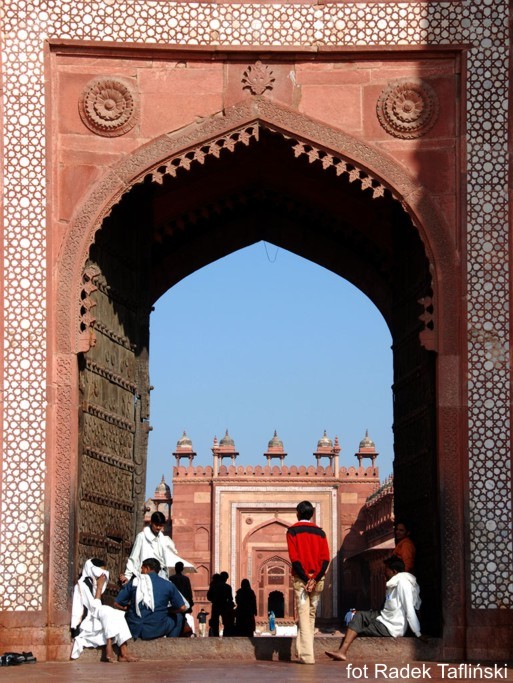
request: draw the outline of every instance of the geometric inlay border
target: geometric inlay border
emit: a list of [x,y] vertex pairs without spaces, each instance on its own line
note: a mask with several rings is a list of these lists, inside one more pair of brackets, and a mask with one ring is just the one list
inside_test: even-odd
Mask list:
[[[509,321],[508,92],[508,33],[509,3],[505,0],[471,0],[460,3],[285,4],[261,5],[158,2],[58,2],[43,0],[3,0],[3,55],[2,59],[4,136],[4,213],[2,487],[0,501],[0,551],[5,561],[0,577],[1,609],[35,611],[43,609],[43,589],[46,488],[46,396],[47,386],[46,331],[46,174],[44,46],[46,40],[74,40],[116,43],[203,46],[284,46],[313,49],[320,47],[380,47],[469,45],[467,67],[467,259],[469,492],[471,604],[474,608],[513,608],[513,549],[512,545]],[[64,539],[69,532],[67,520],[51,520],[52,536]],[[54,547],[55,570],[69,561],[65,542]],[[56,607],[66,606],[67,596],[64,591]]]

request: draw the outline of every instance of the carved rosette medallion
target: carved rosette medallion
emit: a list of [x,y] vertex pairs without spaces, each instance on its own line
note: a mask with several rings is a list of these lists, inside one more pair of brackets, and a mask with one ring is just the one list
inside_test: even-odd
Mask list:
[[377,116],[384,130],[394,137],[404,139],[411,139],[421,137],[434,125],[438,115],[438,99],[433,89],[425,82],[419,79],[402,79],[391,82],[381,95],[377,104]]
[[132,129],[136,122],[138,117],[139,104],[138,95],[132,83],[128,80],[117,78],[101,77],[89,81],[81,94],[79,101],[79,113],[84,124],[93,132],[101,136],[110,137],[120,136]]
[[243,73],[242,82],[243,89],[249,89],[253,95],[261,95],[267,90],[272,90],[275,79],[273,71],[259,60],[253,65],[249,65]]

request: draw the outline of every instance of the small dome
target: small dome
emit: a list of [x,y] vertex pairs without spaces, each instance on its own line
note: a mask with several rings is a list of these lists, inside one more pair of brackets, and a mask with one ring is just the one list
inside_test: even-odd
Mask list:
[[366,433],[364,438],[360,441],[360,445],[359,446],[360,450],[366,448],[375,448],[375,444],[370,438],[368,435],[368,430],[366,430]]
[[164,477],[164,475],[162,475],[162,479],[155,491],[155,497],[171,497],[170,487],[166,484]]
[[220,443],[219,441],[220,446],[235,446],[234,441],[230,435],[229,436],[228,429],[227,429],[224,437],[221,438]]
[[268,442],[268,448],[282,448],[283,450],[283,443],[278,437],[277,432],[275,429],[273,438]]
[[188,447],[192,449],[192,443],[191,439],[187,436],[185,429],[182,436],[178,441],[177,444],[177,448],[179,448]]
[[331,439],[327,436],[327,432],[324,429],[324,433],[320,440],[318,441],[317,448],[331,448],[333,447],[333,443]]

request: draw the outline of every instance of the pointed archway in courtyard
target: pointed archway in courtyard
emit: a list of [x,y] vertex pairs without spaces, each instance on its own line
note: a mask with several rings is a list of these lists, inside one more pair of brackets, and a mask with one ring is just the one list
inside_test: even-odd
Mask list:
[[[397,163],[352,137],[259,97],[179,131],[163,136],[129,156],[96,185],[77,213],[60,263],[56,362],[65,379],[62,384],[76,399],[78,418],[62,390],[56,401],[57,424],[75,424],[74,430],[56,429],[57,453],[71,462],[59,485],[76,487],[76,505],[71,505],[72,536],[65,527],[58,529],[62,541],[50,549],[53,567],[67,548],[78,563],[93,552],[104,551],[113,565],[120,562],[142,517],[149,408],[148,350],[151,306],[178,281],[212,261],[264,239],[327,268],[352,282],[374,302],[387,322],[393,338],[396,512],[415,521],[419,545],[418,574],[427,607],[425,617],[433,633],[440,628],[441,602],[446,610],[445,633],[457,628],[449,609],[462,597],[462,556],[446,550],[458,537],[463,544],[458,484],[446,466],[458,451],[451,421],[458,417],[444,409],[457,368],[445,361],[456,349],[457,325],[451,330],[448,322],[458,320],[453,295],[457,288],[458,258],[442,218],[427,196]],[[442,516],[453,527],[449,532],[439,527]],[[107,538],[97,533],[99,527],[107,529]]]

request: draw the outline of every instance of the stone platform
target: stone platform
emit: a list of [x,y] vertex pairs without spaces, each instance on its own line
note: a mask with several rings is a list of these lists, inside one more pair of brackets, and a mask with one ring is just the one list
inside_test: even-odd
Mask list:
[[[130,652],[143,661],[165,660],[182,661],[280,661],[289,662],[295,659],[295,638],[270,636],[268,637],[242,638],[188,638],[158,639],[151,641],[136,641],[128,643]],[[360,638],[353,643],[351,653],[353,658],[365,661],[389,661],[400,662],[423,661],[440,661],[442,657],[441,639],[431,639],[425,643],[413,637],[395,639],[389,638]],[[315,653],[317,661],[325,659],[324,651],[337,649],[341,641],[341,636],[315,636]],[[101,661],[102,650],[87,649],[82,653],[80,661],[87,662]]]

